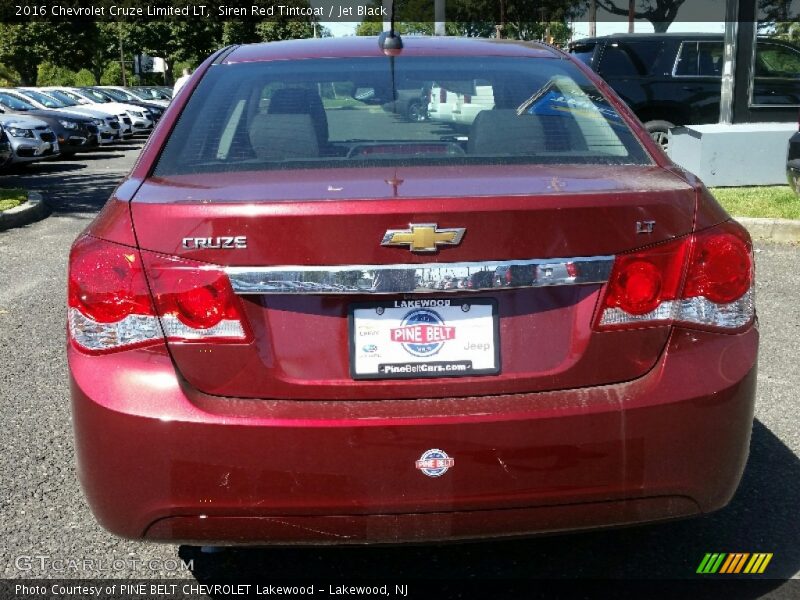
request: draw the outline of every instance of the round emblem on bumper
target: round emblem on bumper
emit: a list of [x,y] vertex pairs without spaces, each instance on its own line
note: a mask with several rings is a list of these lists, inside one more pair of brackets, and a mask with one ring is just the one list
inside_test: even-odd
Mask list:
[[454,466],[454,458],[449,457],[447,453],[439,449],[430,449],[423,453],[419,460],[415,463],[416,468],[429,477],[439,477],[446,473],[448,469]]

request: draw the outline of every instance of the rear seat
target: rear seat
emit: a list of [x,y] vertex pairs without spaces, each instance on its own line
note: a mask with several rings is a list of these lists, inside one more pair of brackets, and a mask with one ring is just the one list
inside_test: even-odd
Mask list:
[[318,158],[320,154],[317,136],[310,114],[267,114],[259,113],[254,117],[249,130],[250,143],[258,159],[265,160],[297,160]]
[[585,149],[586,145],[575,119],[569,114],[550,116],[523,114],[519,116],[515,109],[496,109],[480,111],[472,125],[467,145],[467,154],[488,154],[523,155],[550,152],[564,152]]

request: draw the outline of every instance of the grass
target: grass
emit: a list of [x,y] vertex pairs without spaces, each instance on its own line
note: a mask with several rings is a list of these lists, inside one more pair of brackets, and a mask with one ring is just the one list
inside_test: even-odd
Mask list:
[[733,216],[793,219],[800,219],[800,196],[796,195],[789,186],[762,186],[756,187],[714,188],[711,191],[720,204]]
[[365,105],[361,102],[349,97],[340,97],[338,98],[325,98],[323,102],[326,109],[331,109],[352,108],[360,106],[364,106]]
[[14,188],[10,189],[0,189],[0,212],[18,206],[27,200],[27,193],[24,189],[18,188]]

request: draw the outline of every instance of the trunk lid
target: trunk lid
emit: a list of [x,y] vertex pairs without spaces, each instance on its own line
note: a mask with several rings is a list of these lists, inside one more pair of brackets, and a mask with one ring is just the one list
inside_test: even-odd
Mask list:
[[[304,399],[366,399],[451,397],[539,391],[599,385],[634,379],[652,367],[667,341],[669,326],[599,333],[592,330],[593,315],[603,287],[602,276],[587,283],[518,288],[504,287],[508,269],[496,268],[497,289],[470,290],[470,277],[444,290],[425,288],[424,273],[455,271],[450,264],[499,262],[604,257],[687,234],[692,230],[696,200],[694,190],[677,176],[655,166],[529,166],[435,167],[308,170],[288,178],[285,171],[201,174],[147,179],[137,193],[130,208],[140,249],[248,271],[265,267],[326,268],[357,265],[362,268],[401,265],[421,267],[422,278],[405,291],[386,295],[343,293],[307,285],[300,293],[255,293],[240,296],[254,342],[247,344],[169,343],[176,366],[190,384],[208,394],[238,397]],[[449,299],[455,304],[479,297],[496,304],[498,374],[455,377],[353,380],[351,359],[351,309],[357,303]],[[380,244],[388,230],[406,229],[412,223],[466,229],[461,243],[428,253]],[[246,248],[212,248],[195,240],[231,238],[247,237]],[[655,221],[652,233],[637,233],[637,222]]]

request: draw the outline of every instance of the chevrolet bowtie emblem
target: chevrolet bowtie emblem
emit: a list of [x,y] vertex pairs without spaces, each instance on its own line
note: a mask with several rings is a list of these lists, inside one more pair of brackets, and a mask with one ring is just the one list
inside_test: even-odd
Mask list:
[[387,230],[381,243],[384,246],[408,246],[411,251],[418,252],[435,252],[439,245],[459,245],[465,233],[465,228],[447,228],[439,229],[436,224],[410,224],[407,230]]

